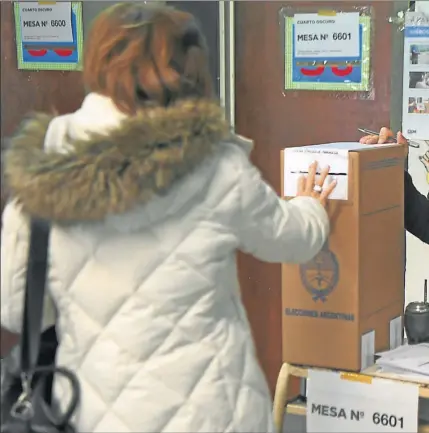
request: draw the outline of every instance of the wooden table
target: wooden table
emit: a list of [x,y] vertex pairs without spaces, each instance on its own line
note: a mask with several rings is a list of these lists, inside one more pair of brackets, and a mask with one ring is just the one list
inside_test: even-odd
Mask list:
[[[285,413],[303,416],[306,416],[307,408],[305,403],[287,403],[288,397],[288,387],[290,377],[297,377],[303,379],[307,379],[309,370],[334,371],[334,370],[312,368],[310,367],[300,367],[284,363],[280,371],[278,378],[275,392],[273,414],[277,432],[281,433],[283,428],[283,422]],[[374,366],[364,371],[360,374],[368,376],[398,381],[406,383],[415,383],[419,385],[419,397],[429,399],[429,381],[423,383],[413,379],[409,379],[397,374],[382,372],[378,366]],[[429,424],[419,425],[419,433],[429,433]]]

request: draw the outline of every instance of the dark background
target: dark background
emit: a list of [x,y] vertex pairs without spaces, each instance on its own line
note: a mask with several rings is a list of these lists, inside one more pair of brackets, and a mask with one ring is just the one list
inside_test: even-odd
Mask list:
[[167,1],[166,3],[176,8],[193,14],[197,19],[206,38],[209,51],[209,56],[210,68],[215,84],[216,94],[219,95],[219,31],[218,33],[219,16],[218,1]]

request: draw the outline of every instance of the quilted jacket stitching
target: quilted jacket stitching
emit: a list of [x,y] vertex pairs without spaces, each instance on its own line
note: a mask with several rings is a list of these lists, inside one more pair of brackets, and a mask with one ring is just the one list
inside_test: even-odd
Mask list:
[[[163,432],[164,430],[175,416],[177,416],[177,413],[185,407],[189,402],[194,392],[197,388],[199,384],[207,369],[209,368],[216,358],[215,356],[210,362],[204,371],[197,380],[196,380],[194,385],[190,391],[189,391],[187,396],[185,396],[184,401],[185,403],[180,405],[173,414],[168,419],[164,425],[160,428],[160,432]],[[158,381],[162,382],[162,379],[158,379]]]
[[[124,391],[132,380],[143,370],[139,369],[126,381],[125,381],[118,391],[116,398],[106,406],[105,412],[111,411],[113,407],[121,396]],[[162,345],[156,348],[157,349],[144,360],[145,361],[154,356],[160,351],[164,344],[172,334],[180,329],[180,323],[185,316],[190,312],[186,311],[179,319],[170,329],[169,333],[166,336]],[[159,378],[152,374],[151,377],[158,381],[162,383],[162,379]],[[96,422],[96,425],[99,425],[105,415],[106,414],[102,414],[101,418]],[[189,343],[194,344],[202,343],[201,339],[200,341],[195,341]],[[97,394],[99,394],[102,401],[106,403],[98,391],[97,390]],[[87,381],[87,382],[91,387],[94,391],[93,385]],[[197,386],[201,378],[200,378],[195,382]],[[180,396],[185,398],[183,399],[186,400],[186,396]],[[171,391],[176,392],[173,388]],[[163,386],[167,386],[164,382]],[[140,361],[143,362],[143,360]]]
[[[1,307],[1,314],[8,317],[12,315],[11,310],[13,311],[13,306],[19,305],[20,297],[20,291],[16,289],[16,280],[19,275],[21,280],[27,266],[23,266],[14,273],[10,272],[8,281],[5,281],[5,278],[2,274],[2,295],[4,295],[4,286],[8,287],[8,293],[6,296],[11,298],[6,307]],[[19,249],[17,246],[18,243],[25,243],[28,251],[28,241],[25,235],[29,235],[26,229],[24,235],[22,233],[24,225],[22,222],[19,227],[15,228],[15,232],[4,234],[5,233],[2,229],[2,243],[8,245],[13,244],[13,248],[9,248],[9,254],[5,255],[8,261],[6,267],[9,269],[13,268],[13,264],[20,261],[16,260]],[[18,329],[12,329],[9,331],[13,332],[18,331]],[[10,253],[11,249],[13,253]],[[4,254],[3,250],[1,254]]]
[[[141,362],[146,361],[150,358],[155,357],[162,348],[164,344],[169,338],[173,332],[177,332],[182,331],[180,328],[180,323],[193,309],[187,311],[179,318],[177,322],[171,321],[171,326],[170,331],[165,338],[164,342],[161,346],[157,347],[155,351],[150,354],[145,360],[141,360]],[[129,384],[140,371],[139,370],[133,375],[121,386],[115,399],[107,406],[106,411],[112,410],[112,408],[120,397]],[[225,368],[219,360],[216,354],[213,360],[217,359],[220,366],[220,370],[225,371]],[[204,340],[197,341],[191,341],[186,344],[204,344]],[[226,385],[225,381],[222,382],[224,389],[225,394],[228,399],[228,393],[226,390]],[[234,412],[234,401],[229,401],[232,413]],[[188,335],[184,330],[183,335],[184,337],[188,337]],[[97,426],[102,421],[103,417],[102,415],[101,420],[97,421]],[[219,346],[218,347],[217,353],[221,352]],[[165,320],[170,320],[168,317],[164,317]],[[92,385],[87,381],[93,390],[94,389]],[[213,347],[213,342],[209,347]],[[171,389],[172,391],[176,392],[175,390]],[[198,384],[199,380],[195,383]],[[227,328],[229,333],[229,326],[228,328]],[[116,344],[116,342],[112,339]]]
[[[135,294],[136,292],[137,294],[140,288],[160,266],[175,254],[176,250],[184,243],[193,230],[190,231],[178,244],[176,248],[171,251],[169,256],[165,257],[165,259],[154,268],[153,271],[145,275],[141,281],[136,284]],[[91,347],[94,347],[99,338],[103,336],[106,337],[106,332],[102,330],[107,328],[110,321],[114,319],[119,310],[128,299],[121,303],[121,304],[116,311],[116,314],[112,315],[108,322],[101,327],[99,323],[92,319],[91,317],[79,303],[74,304],[81,309],[84,314],[90,318],[98,327],[102,328],[95,340],[91,343]],[[135,376],[134,374],[130,379],[123,384],[118,391],[117,396],[107,407],[105,412],[108,412],[120,397],[122,393]],[[101,400],[104,401],[103,397],[99,393],[97,389],[87,380],[81,368],[88,354],[86,352],[81,360],[78,367],[80,375],[85,378],[86,381],[93,391],[100,395]],[[180,330],[180,323],[189,312],[188,310],[177,322],[173,323],[169,333],[163,341],[167,341],[172,332],[176,332]],[[161,345],[145,359],[146,361],[157,354],[162,349],[163,345]],[[220,370],[226,370],[216,355],[212,362],[217,359],[220,366]],[[81,268],[81,273],[90,260],[93,260],[93,257],[88,257],[83,268]],[[225,394],[228,399],[228,393],[226,390],[226,383],[222,381]],[[229,401],[232,413],[234,412],[234,402]],[[96,423],[98,426],[104,417],[104,413]],[[188,342],[188,344],[204,343],[201,341]],[[206,277],[202,275],[208,283],[212,284]],[[69,285],[69,290],[72,290],[72,285]],[[78,271],[74,281],[80,273]],[[127,350],[120,346],[119,346],[121,350]],[[195,387],[198,385],[200,378],[196,383]],[[115,340],[111,338],[114,343],[117,344]]]
[[[107,412],[112,409],[112,408],[129,384],[141,370],[139,369],[126,381],[122,385],[118,390],[116,398],[111,401],[107,406],[105,412]],[[179,319],[176,323],[172,322],[169,332],[165,338],[164,343],[166,342],[173,332],[177,332],[180,328],[180,323],[183,318],[189,313],[189,311],[185,311],[184,315],[181,317]],[[146,361],[150,358],[154,357],[162,349],[163,345],[162,343],[160,347],[159,345],[145,360],[140,360],[140,362]],[[96,341],[104,334],[102,331],[98,336],[95,342],[93,342],[91,346],[93,347],[96,345]],[[87,354],[85,355],[80,366],[81,367],[86,358]],[[95,423],[97,425],[101,422],[103,415],[102,415],[101,419]],[[90,384],[91,388],[94,389],[93,385],[87,380],[87,383]],[[107,328],[108,324],[104,325],[104,329]],[[112,320],[116,315],[115,315],[110,319]],[[192,342],[193,345],[198,342]],[[139,288],[143,282],[138,286]],[[168,320],[166,316],[164,319]],[[115,344],[117,344],[113,339]],[[100,395],[98,391],[96,392]],[[102,399],[104,402],[106,400]],[[122,350],[122,347],[119,348]]]
[[[116,311],[102,327],[91,316],[78,302],[74,302],[85,314],[88,317],[102,329],[98,336],[91,342],[91,347],[94,347],[97,343],[99,339],[103,334],[103,329],[106,329],[113,318],[118,314],[119,314],[119,310],[123,307],[124,303],[130,301],[131,298],[137,294],[142,284],[148,280],[153,274],[161,266],[167,261],[177,248],[179,248],[184,239],[193,233],[193,228],[190,228],[189,231],[184,238],[182,238],[174,248],[167,255],[162,257],[162,260],[153,263],[154,267],[150,272],[142,276],[140,280],[135,281],[134,288],[134,293],[128,298],[121,303],[116,310]],[[69,297],[73,298],[70,292],[72,289],[74,283],[83,270],[88,264],[90,260],[94,260],[94,256],[88,256],[86,261],[82,268],[77,273],[71,284],[67,284],[68,289],[66,291]],[[84,353],[79,363],[79,367],[81,367],[88,353]],[[100,244],[97,244],[96,251],[100,246]]]

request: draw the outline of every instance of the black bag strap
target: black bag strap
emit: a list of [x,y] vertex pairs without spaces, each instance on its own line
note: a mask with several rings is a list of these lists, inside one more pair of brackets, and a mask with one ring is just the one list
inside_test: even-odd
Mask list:
[[32,217],[30,227],[30,237],[26,278],[24,309],[21,339],[21,373],[31,377],[37,365],[40,350],[45,292],[45,288],[47,279],[48,257],[50,230],[49,224],[45,221]]
[[57,429],[51,431],[70,431],[68,424],[75,411],[80,400],[80,386],[76,375],[67,369],[53,366],[41,367],[37,365],[39,356],[42,330],[45,290],[47,281],[49,241],[50,237],[50,225],[45,221],[34,218],[31,222],[24,306],[21,342],[21,369],[23,389],[23,393],[11,410],[18,414],[21,409],[25,412],[28,408],[26,399],[31,395],[30,389],[33,376],[36,372],[40,376],[34,390],[36,395],[43,396],[49,375],[59,374],[69,381],[72,391],[72,397],[64,414],[60,416],[54,413],[42,396],[39,400],[41,408],[47,418]]

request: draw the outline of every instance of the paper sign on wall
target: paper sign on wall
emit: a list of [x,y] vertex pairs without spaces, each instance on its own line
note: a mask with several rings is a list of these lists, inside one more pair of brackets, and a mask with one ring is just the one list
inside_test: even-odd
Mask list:
[[14,3],[16,38],[18,69],[35,70],[60,70],[73,71],[82,69],[83,33],[82,2],[33,2],[22,1]]
[[[410,139],[410,145],[408,163],[408,170],[412,177],[414,185],[426,197],[429,192],[429,1],[416,1],[416,12],[408,12],[405,17],[404,44],[403,116],[402,130],[405,136]],[[429,257],[429,245],[424,244],[411,233],[407,232],[406,277],[406,304],[413,301],[423,300],[423,292],[421,288],[422,281],[429,276],[428,267],[421,267],[421,257]]]
[[334,57],[339,58],[359,57],[360,53],[359,18],[359,12],[353,12],[351,13],[339,13],[332,16],[322,16],[316,13],[308,14],[295,14],[294,19],[294,45],[296,58],[330,58]]
[[285,57],[285,89],[363,91],[369,90],[371,16],[370,18],[369,11],[352,12],[326,11],[311,13],[297,13],[290,17],[285,11],[284,23],[285,27],[284,37],[285,43],[284,51]]
[[418,433],[418,409],[419,389],[418,385],[362,376],[340,373],[310,370],[308,378],[307,405],[307,433],[317,433],[336,432],[340,433],[353,432],[410,432]]
[[71,2],[56,2],[53,4],[40,4],[37,2],[19,2],[19,7],[21,26],[21,32],[22,42],[73,42],[72,27],[72,15]]
[[429,17],[421,13],[410,12],[406,14],[405,23],[404,56],[403,106],[403,131],[407,138],[429,140]]

